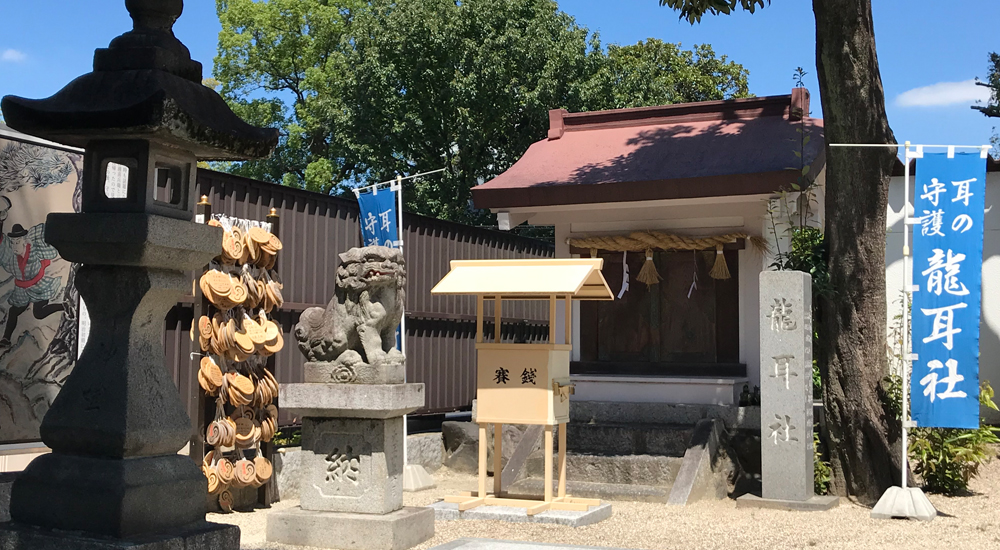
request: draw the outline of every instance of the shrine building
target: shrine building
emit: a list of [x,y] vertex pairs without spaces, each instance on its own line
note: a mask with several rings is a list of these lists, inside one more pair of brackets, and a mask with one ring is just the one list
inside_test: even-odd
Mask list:
[[[548,138],[533,144],[511,169],[473,190],[475,206],[498,214],[502,230],[523,223],[555,227],[556,258],[601,256],[604,260],[603,274],[618,300],[573,304],[571,376],[576,386],[575,400],[734,405],[745,385],[759,385],[758,278],[778,251],[787,249],[786,230],[789,217],[822,227],[823,187],[825,174],[823,120],[809,117],[810,97],[806,88],[796,88],[788,95],[580,113],[551,110]],[[806,165],[817,186],[811,199],[802,202],[793,188]],[[564,315],[559,315],[555,334],[563,334]],[[628,267],[628,287],[623,290],[624,265]],[[795,206],[810,202],[808,212]]]

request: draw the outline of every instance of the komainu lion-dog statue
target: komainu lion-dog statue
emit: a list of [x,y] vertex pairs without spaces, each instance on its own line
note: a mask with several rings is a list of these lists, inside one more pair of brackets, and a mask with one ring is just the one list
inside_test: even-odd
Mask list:
[[306,357],[305,382],[345,383],[350,384],[380,384],[403,383],[404,356],[396,347],[396,331],[403,315],[405,296],[405,263],[400,250],[381,246],[370,246],[362,248],[354,248],[340,255],[341,263],[337,270],[334,295],[325,309],[317,307],[307,309],[302,313],[294,331],[299,348]]

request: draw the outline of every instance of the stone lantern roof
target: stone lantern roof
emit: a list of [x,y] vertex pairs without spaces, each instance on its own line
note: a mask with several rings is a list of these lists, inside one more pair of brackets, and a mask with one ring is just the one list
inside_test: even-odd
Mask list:
[[202,65],[191,59],[189,51],[173,34],[172,26],[183,10],[183,0],[125,0],[134,24],[133,30],[113,39],[108,48],[95,50],[94,71],[76,78],[50,98],[35,100],[8,95],[2,99],[2,109],[7,123],[17,130],[53,141],[83,148],[94,139],[146,139],[192,152],[200,160],[219,160],[267,157],[277,144],[278,133],[276,129],[254,127],[241,120],[215,91],[201,84]]

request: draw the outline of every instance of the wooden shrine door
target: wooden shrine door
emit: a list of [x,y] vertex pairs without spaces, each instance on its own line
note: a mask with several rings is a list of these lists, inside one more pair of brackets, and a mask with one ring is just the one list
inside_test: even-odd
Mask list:
[[[613,302],[581,303],[581,367],[574,372],[604,372],[608,374],[669,374],[671,365],[695,366],[738,363],[739,356],[738,251],[724,251],[731,279],[714,280],[708,275],[716,259],[716,251],[682,252],[654,252],[654,263],[663,281],[648,287],[636,279],[646,258],[644,253],[627,253],[630,278],[629,291]],[[600,254],[605,261],[603,273],[613,293],[617,295],[622,283],[622,253]]]

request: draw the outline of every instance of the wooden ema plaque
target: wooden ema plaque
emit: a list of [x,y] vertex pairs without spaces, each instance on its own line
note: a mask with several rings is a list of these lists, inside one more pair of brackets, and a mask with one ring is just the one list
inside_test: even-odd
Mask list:
[[[569,376],[569,365],[572,348],[572,299],[610,300],[614,298],[600,272],[603,261],[599,259],[567,259],[563,260],[508,260],[452,261],[450,273],[432,290],[432,294],[473,294],[477,296],[477,406],[476,421],[479,426],[479,456],[478,491],[444,498],[446,502],[457,503],[461,512],[484,504],[524,507],[529,516],[549,510],[585,511],[600,504],[600,500],[576,498],[566,494],[566,424],[569,420],[570,395],[575,392]],[[509,498],[501,492],[502,424],[531,424],[544,426],[545,489],[542,500]],[[506,300],[549,300],[549,343],[518,344],[502,342],[502,301]],[[494,425],[494,484],[492,496],[487,494],[487,426]],[[494,301],[494,342],[483,342],[484,304],[487,299]],[[556,312],[559,299],[565,304],[564,343],[556,343]],[[554,426],[559,426],[558,491],[553,496]]]

